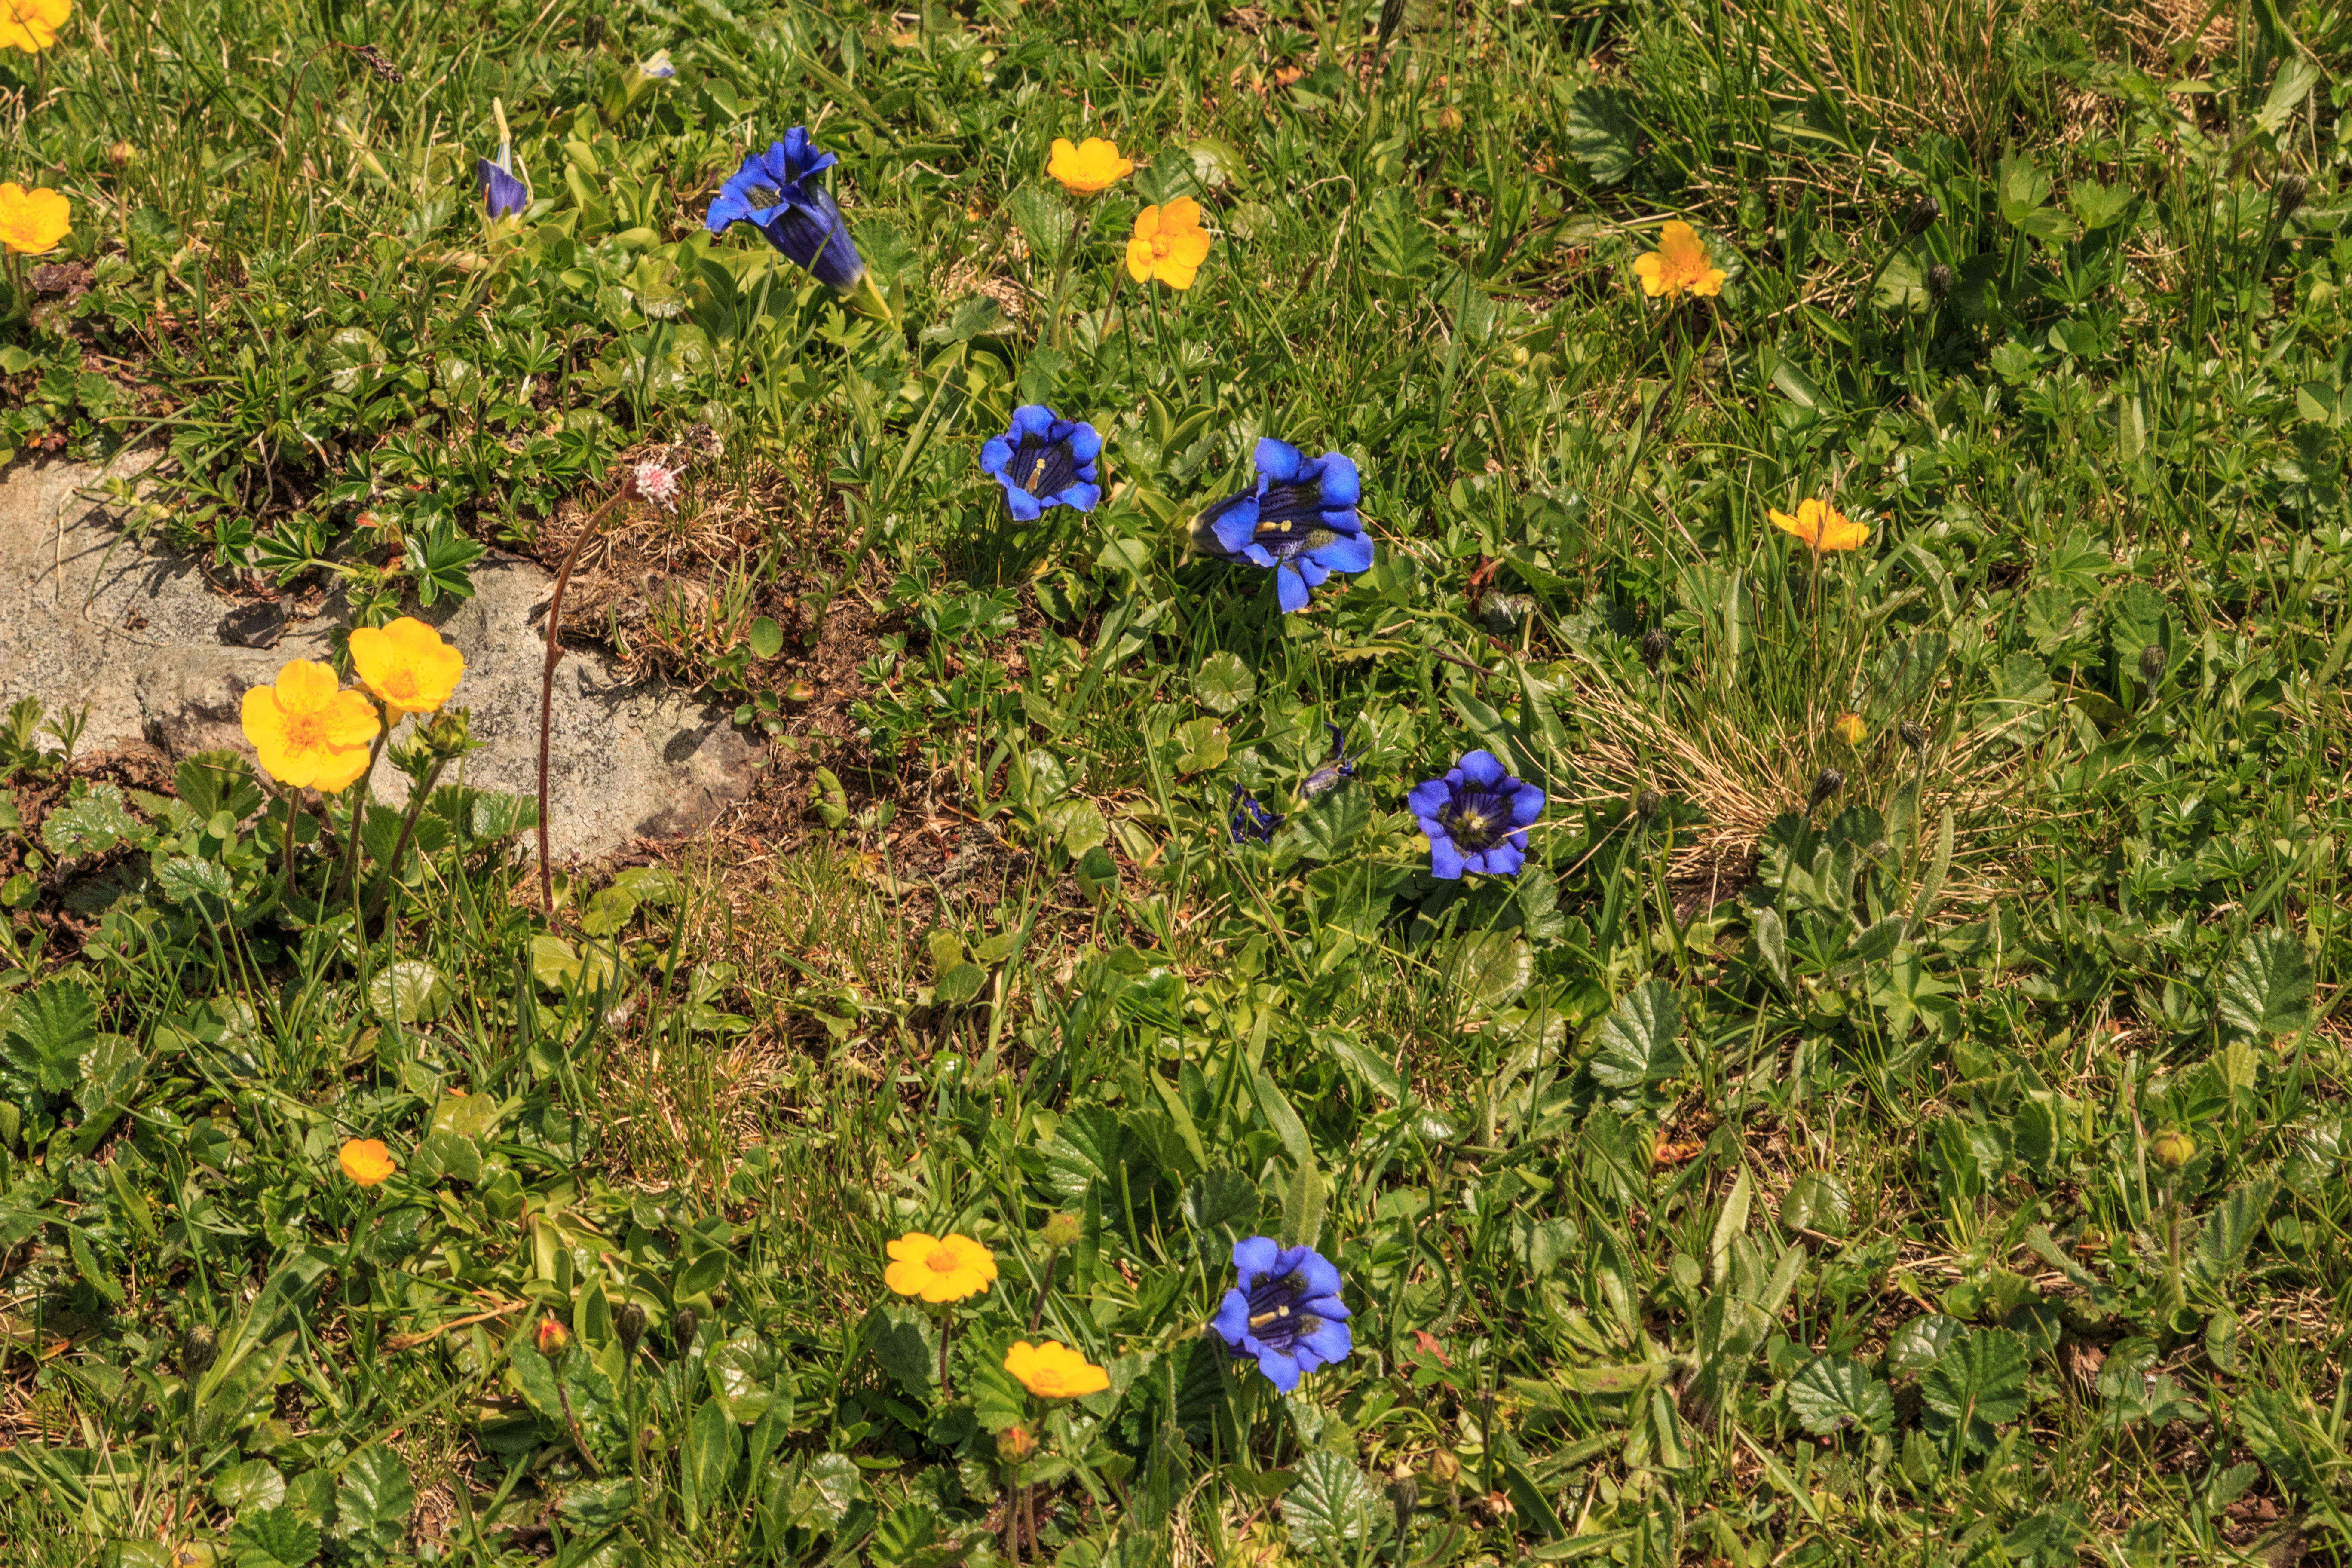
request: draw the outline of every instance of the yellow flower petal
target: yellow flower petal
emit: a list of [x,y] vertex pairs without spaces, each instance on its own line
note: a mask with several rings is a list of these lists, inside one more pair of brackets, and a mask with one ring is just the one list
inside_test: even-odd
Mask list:
[[315,787],[331,794],[347,786],[363,773],[381,723],[375,710],[362,693],[340,690],[334,672],[322,663],[294,659],[282,668],[273,686],[247,690],[240,704],[244,731],[266,772],[281,783],[294,788]]
[[1056,138],[1053,143],[1047,173],[1074,195],[1095,195],[1131,173],[1135,165],[1120,154],[1114,142],[1092,137],[1075,148],[1067,139]]
[[355,673],[385,703],[390,721],[396,723],[405,715],[436,711],[450,699],[464,670],[464,656],[430,626],[412,617],[402,616],[383,628],[358,627],[350,635],[349,645]]
[[1859,747],[1867,737],[1868,730],[1864,721],[1855,713],[1846,712],[1840,715],[1833,726],[1835,731],[1849,746]]
[[894,1260],[884,1269],[884,1284],[894,1292],[936,1304],[956,1300],[986,1291],[999,1273],[992,1253],[974,1239],[956,1233],[938,1237],[915,1231],[887,1244],[885,1252]]
[[[0,247],[22,254],[37,254],[55,248],[70,230],[70,202],[59,193],[43,186],[28,191],[14,183],[0,184]],[[0,8],[0,23],[5,23],[5,10]],[[0,0],[0,7],[5,7],[11,0]]]
[[378,1140],[352,1140],[344,1142],[340,1151],[338,1163],[344,1175],[361,1186],[373,1186],[380,1184],[394,1173],[398,1167],[385,1144]]
[[1080,1352],[1052,1340],[1034,1343],[1021,1340],[1009,1347],[1003,1365],[1034,1394],[1051,1399],[1076,1397],[1106,1390],[1110,1385],[1106,1369],[1087,1362]]
[[54,47],[58,33],[70,14],[70,0],[0,0],[0,48],[16,48],[31,54]]

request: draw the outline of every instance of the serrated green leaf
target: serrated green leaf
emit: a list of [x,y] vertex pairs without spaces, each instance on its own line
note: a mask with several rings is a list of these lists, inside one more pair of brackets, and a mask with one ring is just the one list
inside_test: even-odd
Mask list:
[[1280,1505],[1284,1523],[1294,1542],[1309,1552],[1322,1552],[1368,1538],[1381,1512],[1381,1499],[1351,1457],[1318,1448],[1307,1454],[1297,1465],[1296,1483],[1283,1495]]
[[1886,1431],[1893,1422],[1893,1398],[1888,1385],[1869,1374],[1859,1363],[1848,1357],[1822,1355],[1807,1363],[1786,1386],[1790,1414],[1809,1431],[1819,1437],[1857,1429],[1875,1434]]
[[1599,1047],[1590,1065],[1595,1080],[1611,1089],[1632,1089],[1673,1078],[1689,1067],[1678,1043],[1681,1017],[1679,999],[1674,988],[1664,981],[1644,982],[1619,1000],[1599,1029]]
[[2236,1031],[2259,1037],[2297,1032],[2308,1026],[2313,1017],[2314,973],[2305,946],[2289,932],[2273,929],[2251,933],[2224,973],[2220,988],[2219,1011],[2222,1023]]
[[1192,683],[1194,699],[1214,714],[1224,715],[1234,712],[1254,698],[1258,685],[1244,662],[1232,651],[1221,650],[1206,656],[1194,674]]
[[336,1533],[340,1539],[373,1551],[388,1552],[405,1536],[416,1497],[406,1461],[388,1447],[379,1445],[362,1448],[343,1468],[336,1494]]

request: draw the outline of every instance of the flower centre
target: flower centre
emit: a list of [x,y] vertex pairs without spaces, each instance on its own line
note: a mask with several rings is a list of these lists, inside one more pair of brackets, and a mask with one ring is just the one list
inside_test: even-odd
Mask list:
[[960,1258],[955,1250],[944,1245],[932,1250],[925,1258],[925,1266],[936,1273],[946,1274],[955,1272],[960,1265]]
[[404,700],[414,698],[417,694],[418,683],[417,677],[413,670],[402,669],[386,676],[381,689],[386,697],[395,700]]
[[1458,847],[1472,854],[1485,850],[1501,839],[1508,832],[1509,816],[1497,796],[1481,789],[1460,794],[1438,819]]
[[1026,437],[1015,452],[1011,469],[1025,492],[1043,500],[1058,494],[1077,476],[1077,466],[1066,442],[1047,442]]
[[289,749],[299,751],[320,748],[326,743],[324,714],[315,710],[289,713],[286,723],[286,739]]

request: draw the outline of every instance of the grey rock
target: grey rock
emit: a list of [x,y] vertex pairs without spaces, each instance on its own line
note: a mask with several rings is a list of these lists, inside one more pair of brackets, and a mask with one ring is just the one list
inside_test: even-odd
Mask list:
[[[271,648],[224,645],[224,620],[237,608],[209,582],[199,562],[126,534],[106,506],[82,496],[109,475],[88,464],[19,464],[0,476],[0,706],[32,694],[52,712],[87,708],[79,755],[149,744],[174,758],[215,747],[247,752],[238,718],[244,690],[269,681],[289,658],[327,658],[334,617],[289,622]],[[660,681],[626,682],[603,656],[572,649],[558,667],[553,701],[550,818],[552,852],[568,863],[592,859],[639,838],[698,833],[751,791],[758,756],[724,712]],[[417,613],[464,651],[468,664],[456,702],[470,710],[472,734],[486,746],[445,774],[447,781],[528,795],[534,792],[542,624],[551,577],[535,563],[495,551],[475,567],[475,596]],[[384,760],[371,783],[379,799],[404,800],[409,782]],[[117,461],[111,478],[136,477],[142,460]]]

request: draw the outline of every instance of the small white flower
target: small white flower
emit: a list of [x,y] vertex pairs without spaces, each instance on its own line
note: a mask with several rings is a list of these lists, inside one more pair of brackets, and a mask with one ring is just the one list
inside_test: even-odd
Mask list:
[[654,460],[636,464],[632,471],[632,486],[636,496],[665,511],[675,511],[677,504],[679,482],[677,471]]

